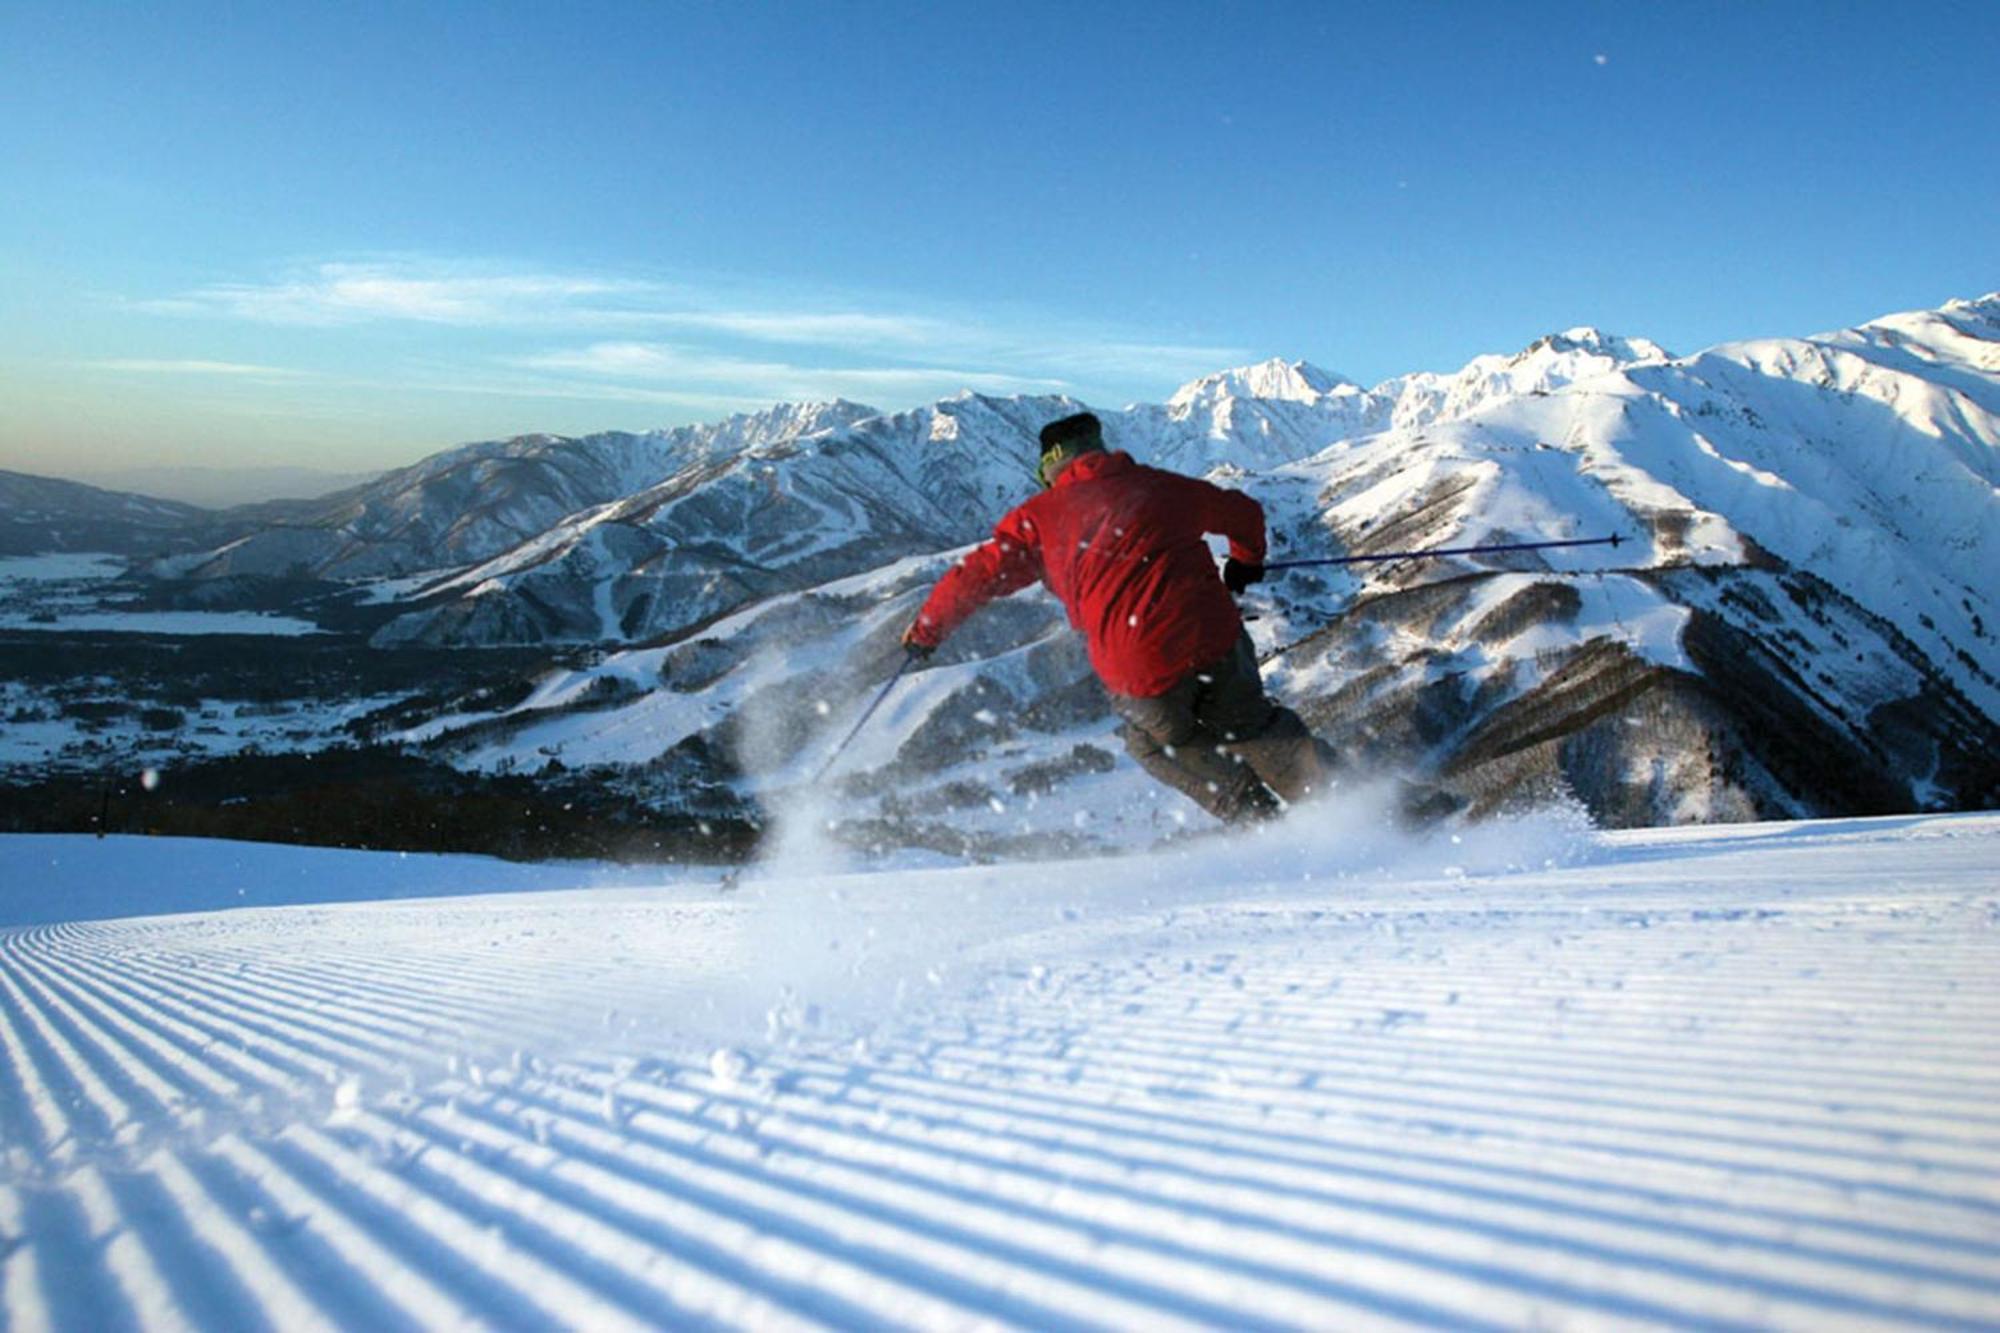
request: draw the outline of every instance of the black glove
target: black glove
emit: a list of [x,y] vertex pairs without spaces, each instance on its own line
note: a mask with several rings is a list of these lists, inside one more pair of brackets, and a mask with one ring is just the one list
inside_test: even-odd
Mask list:
[[919,663],[929,659],[936,652],[937,645],[921,641],[917,636],[918,628],[913,624],[904,634],[901,641],[908,658]]
[[1239,561],[1232,557],[1226,560],[1222,573],[1223,582],[1232,595],[1241,595],[1249,586],[1261,582],[1266,577],[1263,565]]

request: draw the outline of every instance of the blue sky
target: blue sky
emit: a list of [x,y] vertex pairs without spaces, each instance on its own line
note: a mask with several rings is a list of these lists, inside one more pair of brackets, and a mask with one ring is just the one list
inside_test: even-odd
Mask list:
[[474,437],[680,424],[796,398],[843,397],[895,409],[957,392],[1067,392],[1103,405],[1162,398],[1194,375],[1274,355],[1306,359],[1364,382],[1519,348],[1545,332],[1587,322],[1687,351],[1735,337],[1808,333],[2000,288],[2000,80],[2000,5],[681,4],[96,5],[15,0],[0,19],[0,466],[66,476],[150,463],[385,468]]

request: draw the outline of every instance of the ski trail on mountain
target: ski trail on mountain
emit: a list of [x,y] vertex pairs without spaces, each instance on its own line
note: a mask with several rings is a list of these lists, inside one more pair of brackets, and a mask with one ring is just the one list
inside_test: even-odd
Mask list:
[[[731,902],[636,889],[269,910],[16,928],[0,936],[0,1305],[9,1327],[951,1327],[1918,1327],[1990,1328],[2000,1284],[2000,816],[1600,836],[1547,826],[1425,843],[1219,842],[1152,859],[770,880]],[[747,965],[791,996],[761,1032],[711,1048],[743,1016],[708,1007],[705,982]],[[776,944],[875,930],[856,989]],[[837,890],[846,914],[776,920]]]

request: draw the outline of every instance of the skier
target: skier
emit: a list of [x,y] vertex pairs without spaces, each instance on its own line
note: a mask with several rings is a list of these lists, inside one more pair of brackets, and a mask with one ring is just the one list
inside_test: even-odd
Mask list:
[[[1063,603],[1073,625],[1085,634],[1091,662],[1120,718],[1126,749],[1146,771],[1227,823],[1265,818],[1326,788],[1330,774],[1327,751],[1296,714],[1265,696],[1253,648],[1232,597],[1263,578],[1265,524],[1262,506],[1246,494],[1135,462],[1127,453],[1106,451],[1098,417],[1083,411],[1044,426],[1037,477],[1044,489],[1003,517],[992,537],[941,578],[901,641],[912,656],[925,659],[983,604],[1041,579]],[[1219,579],[1204,534],[1227,537],[1228,557]]]

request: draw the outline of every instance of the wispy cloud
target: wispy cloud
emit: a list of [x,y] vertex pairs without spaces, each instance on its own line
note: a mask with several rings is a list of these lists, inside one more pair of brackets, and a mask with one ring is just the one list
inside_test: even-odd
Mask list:
[[459,326],[510,327],[597,320],[615,311],[605,309],[605,302],[657,294],[653,284],[612,278],[556,274],[466,271],[399,264],[323,263],[272,282],[214,284],[172,297],[135,303],[140,309],[159,314],[217,316],[278,325],[328,326],[376,321],[409,321]]
[[214,284],[168,297],[134,302],[139,309],[153,314],[218,317],[266,324],[322,327],[377,322],[412,322],[493,329],[667,330],[775,345],[905,347],[964,342],[977,331],[928,316],[849,309],[747,308],[686,286],[641,279],[584,274],[502,270],[445,263],[397,262],[361,263],[320,263],[267,282]]
[[886,346],[923,347],[962,340],[966,332],[945,321],[917,316],[852,312],[740,311],[657,312],[638,317],[656,327],[721,334],[750,341],[793,346]]
[[1051,377],[926,365],[861,367],[817,367],[732,356],[681,345],[627,341],[602,342],[579,348],[555,350],[513,359],[510,363],[525,369],[642,383],[710,386],[738,396],[768,401],[843,397],[864,399],[944,396],[965,388],[996,394],[1061,392],[1067,382]]
[[[436,326],[439,340],[424,355],[455,390],[653,402],[701,411],[723,401],[734,405],[846,397],[895,409],[969,389],[994,394],[1070,392],[1081,398],[1121,393],[1134,384],[1163,394],[1181,382],[1246,360],[1241,348],[1135,339],[1131,332],[1017,310],[995,318],[962,318],[895,297],[787,293],[779,297],[741,279],[704,283],[415,257],[300,265],[264,281],[219,283],[133,305],[150,313],[335,331],[355,340],[366,325]],[[100,362],[102,368],[219,375],[252,372],[223,362]],[[354,367],[354,343],[343,349],[343,364]],[[420,377],[400,374],[410,388]]]
[[312,372],[262,365],[210,360],[121,358],[86,361],[79,364],[88,369],[124,374],[276,379],[303,379],[316,377]]
[[504,374],[497,377],[475,375],[421,379],[404,386],[431,393],[508,399],[641,404],[671,408],[700,415],[722,415],[763,410],[772,406],[774,399],[766,394],[740,396],[724,391],[682,390],[615,382],[603,383],[543,376],[524,377],[518,374]]

